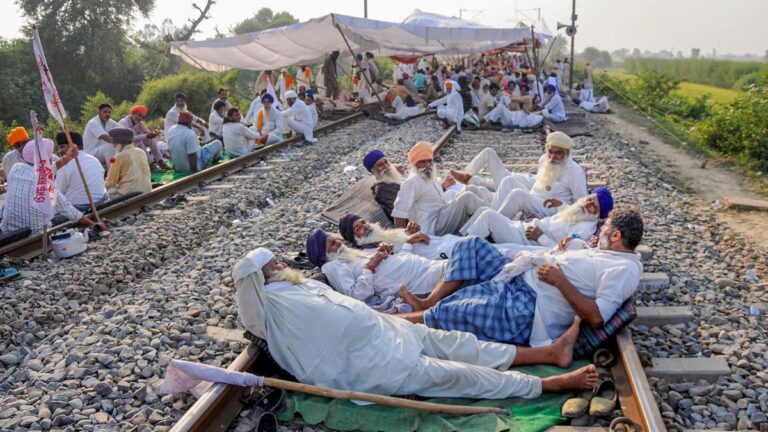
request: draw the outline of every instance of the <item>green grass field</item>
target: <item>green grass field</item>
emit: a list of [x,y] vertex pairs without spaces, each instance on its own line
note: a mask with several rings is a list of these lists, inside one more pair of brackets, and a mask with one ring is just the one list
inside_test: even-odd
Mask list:
[[[674,92],[676,93],[691,98],[695,98],[701,94],[706,93],[710,94],[712,101],[718,103],[728,103],[733,101],[740,93],[740,92],[731,89],[727,89],[701,84],[686,82],[684,81],[680,83],[680,88]],[[634,76],[621,71],[615,70],[608,70],[607,73],[618,78],[625,78]]]

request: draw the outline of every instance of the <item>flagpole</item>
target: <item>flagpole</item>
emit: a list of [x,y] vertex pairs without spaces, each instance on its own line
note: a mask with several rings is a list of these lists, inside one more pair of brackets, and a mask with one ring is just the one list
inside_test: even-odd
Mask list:
[[[47,231],[48,223],[51,221],[49,221],[43,224],[42,241],[43,256],[46,260],[48,256]],[[43,160],[39,145],[38,137],[39,137],[37,129],[35,132],[35,146],[38,158],[38,162],[39,166],[42,166]],[[36,123],[32,124],[37,128],[41,127],[40,126],[36,119],[36,115],[32,115],[32,120]]]
[[[77,156],[75,156],[74,160],[87,197],[90,205],[91,211],[97,223],[101,223],[102,222],[93,199],[83,171],[81,165]],[[59,115],[66,138],[70,146],[77,146],[73,143],[70,132],[65,120],[65,116],[61,109],[60,104],[54,104]],[[49,69],[46,67],[44,68],[48,82],[53,83],[52,76]],[[32,28],[35,33],[37,30],[37,26],[33,24]],[[80,151],[78,147],[78,152]],[[41,42],[40,45],[42,47]]]

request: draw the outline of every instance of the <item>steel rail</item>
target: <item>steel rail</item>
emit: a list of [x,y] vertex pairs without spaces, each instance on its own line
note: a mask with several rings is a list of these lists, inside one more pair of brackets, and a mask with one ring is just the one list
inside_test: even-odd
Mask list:
[[[624,415],[642,428],[643,432],[666,432],[666,428],[641,363],[628,329],[625,329],[616,336],[616,344],[620,360],[611,370],[617,389],[619,402]],[[203,431],[226,431],[238,415],[242,405],[238,399],[243,389],[225,384],[216,384],[197,400],[172,429],[172,432]],[[260,349],[251,343],[236,359],[228,369],[249,372],[259,357]],[[456,132],[456,127],[451,125],[433,145],[433,150],[436,155],[451,139]]]
[[[302,136],[296,136],[273,144],[262,147],[246,155],[215,165],[183,178],[156,188],[151,191],[126,200],[100,210],[100,215],[104,218],[118,219],[140,210],[145,206],[153,204],[173,195],[186,192],[196,188],[202,183],[214,181],[231,174],[242,170],[250,165],[258,162],[261,157],[304,140]],[[30,259],[42,254],[42,234],[36,234],[0,248],[0,256],[7,256],[13,259]],[[364,113],[358,112],[315,129],[315,134],[326,134],[364,117]],[[51,228],[47,231],[49,235],[59,231],[77,226],[77,222],[68,222]]]

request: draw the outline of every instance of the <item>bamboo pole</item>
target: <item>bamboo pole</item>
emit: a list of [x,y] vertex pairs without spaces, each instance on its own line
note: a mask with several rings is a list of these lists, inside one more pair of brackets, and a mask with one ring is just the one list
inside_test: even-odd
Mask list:
[[337,22],[336,26],[342,37],[350,53],[362,75],[369,87],[381,106],[382,112],[386,112],[383,102],[379,96],[378,92],[376,92],[366,73],[363,73],[359,60],[358,60],[340,26]]
[[330,398],[350,400],[357,400],[371,402],[382,405],[452,415],[495,414],[505,416],[510,414],[506,409],[494,407],[470,406],[439,404],[361,392],[331,389],[305,384],[265,377],[264,386],[272,387]]

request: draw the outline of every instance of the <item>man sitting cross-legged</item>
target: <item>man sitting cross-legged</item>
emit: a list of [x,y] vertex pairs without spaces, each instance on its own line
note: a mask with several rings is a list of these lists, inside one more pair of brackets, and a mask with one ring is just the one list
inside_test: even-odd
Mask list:
[[554,345],[543,348],[529,348],[478,341],[475,336],[462,332],[434,330],[374,311],[361,302],[338,293],[318,281],[304,278],[302,274],[285,266],[266,248],[257,248],[236,264],[232,272],[239,315],[244,327],[256,336],[266,340],[269,352],[278,364],[301,382],[331,388],[389,395],[416,394],[425,397],[461,397],[481,399],[502,399],[510,397],[537,398],[544,392],[593,389],[598,377],[596,369],[591,365],[566,374],[540,378],[508,370],[512,366],[549,363],[564,367],[571,363],[573,348],[578,332],[578,320]]
[[440,235],[457,233],[475,211],[486,203],[481,197],[470,191],[465,191],[458,194],[455,199],[449,201],[445,199],[442,186],[438,180],[433,159],[434,154],[431,144],[423,140],[415,144],[408,153],[408,158],[412,171],[407,180],[402,184],[392,211],[395,227],[404,228],[409,220],[418,223],[426,234]]
[[[382,244],[370,253],[344,246],[340,239],[327,233],[321,229],[317,229],[307,238],[306,245],[307,254],[310,262],[318,266],[327,277],[332,287],[341,293],[365,302],[375,308],[385,303],[384,310],[388,309],[389,297],[398,298],[400,284],[406,283],[416,295],[422,295],[430,293],[444,276],[447,261],[432,261],[411,253],[406,248],[393,255],[393,246],[389,244]],[[423,240],[427,237],[422,234],[415,234],[408,240],[412,244]]]
[[[587,187],[586,176],[581,166],[570,157],[570,151],[574,145],[572,139],[562,132],[552,132],[546,138],[546,152],[539,160],[536,175],[508,172],[494,150],[489,148],[482,150],[468,165],[465,172],[451,170],[451,175],[461,183],[487,187],[497,190],[489,206],[510,218],[515,218],[521,211],[525,217],[544,217],[554,215],[558,207],[564,204],[568,205],[587,195]],[[492,182],[482,180],[477,175],[484,167],[490,171]]]
[[[538,346],[547,344],[564,333],[577,315],[594,328],[600,328],[638,288],[642,267],[639,257],[634,251],[642,238],[643,224],[641,216],[634,210],[614,209],[602,227],[597,249],[582,249],[553,255],[545,253],[537,257],[523,256],[523,262],[512,261],[482,239],[473,237],[456,244],[443,282],[424,300],[410,294],[404,286],[401,291],[404,301],[422,312],[401,315],[410,321],[445,330],[460,330],[475,334],[482,340]],[[508,264],[519,267],[526,264],[517,275],[508,279],[493,280]]]
[[511,220],[497,211],[487,208],[479,209],[461,230],[462,235],[478,236],[482,238],[489,238],[495,243],[511,243],[552,247],[564,238],[571,236],[587,240],[596,232],[599,220],[605,219],[613,208],[613,199],[611,194],[606,188],[598,188],[591,194],[562,209],[558,214],[544,218],[539,218],[526,222]]

